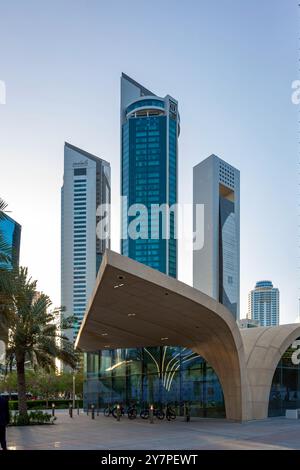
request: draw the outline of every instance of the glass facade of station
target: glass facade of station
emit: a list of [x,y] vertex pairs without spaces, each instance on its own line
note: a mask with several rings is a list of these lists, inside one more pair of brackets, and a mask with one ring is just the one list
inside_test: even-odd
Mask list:
[[[86,379],[84,385],[84,408],[93,404],[99,409],[118,403],[127,406],[134,403],[141,408],[147,405],[164,406],[169,403],[175,407],[178,415],[183,414],[183,403],[189,403],[192,416],[218,418],[225,418],[225,404],[221,385],[214,371],[205,360],[188,349],[166,346],[135,349],[124,349],[108,350],[85,354],[85,367]],[[275,371],[270,392],[269,407],[269,417],[284,416],[287,409],[300,409],[300,338],[284,354]]]
[[178,414],[183,413],[183,404],[189,402],[192,416],[209,417],[225,417],[225,411],[223,393],[218,379],[212,368],[200,357],[188,349],[168,346],[133,349],[121,349],[100,351],[96,353],[90,353],[85,356],[86,379],[84,389],[84,406],[95,404],[96,407],[103,408],[110,404],[120,403],[127,406],[134,403],[141,408],[147,405],[154,404],[158,406],[170,403],[176,408]]

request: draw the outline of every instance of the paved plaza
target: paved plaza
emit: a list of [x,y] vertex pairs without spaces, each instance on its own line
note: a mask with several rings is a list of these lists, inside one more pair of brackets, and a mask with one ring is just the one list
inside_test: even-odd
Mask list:
[[83,412],[70,418],[67,411],[58,411],[56,425],[51,425],[8,428],[8,445],[11,450],[26,449],[31,450],[56,449],[73,450],[77,449],[84,450],[112,450],[165,449],[169,450],[190,449],[202,450],[207,449],[271,449],[300,449],[300,420],[291,420],[284,418],[274,418],[241,424],[224,420],[192,418],[187,424],[181,416],[172,422],[154,420],[153,424],[138,418],[132,421],[123,417],[120,422],[111,417],[105,418],[102,414],[93,420]]

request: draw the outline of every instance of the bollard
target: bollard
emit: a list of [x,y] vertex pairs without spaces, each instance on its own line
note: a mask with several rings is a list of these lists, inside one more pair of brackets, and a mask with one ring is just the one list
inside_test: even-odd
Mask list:
[[55,405],[56,404],[52,403],[52,417],[56,416],[55,415]]
[[154,413],[153,412],[154,408],[152,404],[150,407],[150,414],[149,412],[150,416],[150,423],[152,424],[154,423],[153,416]]
[[95,406],[93,405],[91,405],[91,411],[92,409],[91,413],[91,417],[94,421],[95,417]]
[[89,404],[87,404],[87,415],[89,415]]
[[70,418],[73,418],[73,408],[71,402],[69,405],[69,414]]
[[79,415],[80,411],[79,405],[79,401],[77,399],[77,415]]
[[120,406],[118,403],[117,408],[117,421],[121,421],[120,420],[121,413]]
[[190,409],[188,404],[185,404],[185,412],[186,422],[189,422],[190,420]]

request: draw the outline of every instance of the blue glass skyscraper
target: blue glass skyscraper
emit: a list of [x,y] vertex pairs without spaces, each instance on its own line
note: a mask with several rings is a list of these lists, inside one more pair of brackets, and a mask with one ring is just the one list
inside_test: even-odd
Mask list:
[[2,267],[10,269],[15,266],[18,266],[19,262],[20,245],[21,233],[21,225],[14,220],[6,214],[4,219],[0,219],[0,231],[2,235],[2,238],[8,249],[7,254],[11,260]]
[[[159,97],[123,73],[121,79],[121,193],[123,197],[122,218],[122,235],[121,250],[122,254],[158,270],[173,277],[177,278],[177,243],[176,238],[175,215],[171,209],[170,217],[163,217],[158,211],[160,206],[165,204],[170,208],[177,203],[177,168],[178,148],[177,143],[180,130],[178,107],[178,102],[169,95],[163,98]],[[136,239],[128,237],[128,227],[134,216],[128,214],[128,208],[135,204],[142,204],[148,209],[148,219],[146,223],[146,233],[141,228],[141,236]],[[157,225],[153,222],[151,233],[151,207],[157,214]]]

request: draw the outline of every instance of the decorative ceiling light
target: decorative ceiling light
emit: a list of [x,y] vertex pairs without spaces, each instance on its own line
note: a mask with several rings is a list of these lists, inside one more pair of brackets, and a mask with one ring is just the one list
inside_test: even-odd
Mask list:
[[114,289],[124,286],[124,284],[122,283],[120,284],[118,284],[114,285]]

